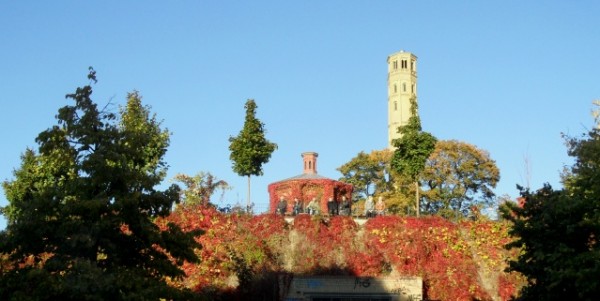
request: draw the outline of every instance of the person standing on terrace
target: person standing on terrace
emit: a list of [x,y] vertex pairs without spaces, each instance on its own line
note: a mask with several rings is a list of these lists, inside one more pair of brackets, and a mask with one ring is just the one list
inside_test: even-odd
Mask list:
[[310,215],[315,215],[319,213],[319,205],[314,196],[311,201],[309,203],[307,207],[307,213]]
[[368,196],[366,201],[365,202],[365,207],[364,214],[366,218],[369,218],[374,216],[374,205],[373,198],[372,196]]
[[382,196],[380,196],[375,206],[375,210],[377,215],[379,215],[383,216],[385,212],[386,207]]
[[334,201],[333,197],[330,197],[327,203],[328,212],[330,216],[337,215],[338,213],[338,205],[336,201]]
[[279,202],[277,206],[277,213],[282,215],[286,215],[285,214],[287,210],[287,203],[282,195],[280,198]]

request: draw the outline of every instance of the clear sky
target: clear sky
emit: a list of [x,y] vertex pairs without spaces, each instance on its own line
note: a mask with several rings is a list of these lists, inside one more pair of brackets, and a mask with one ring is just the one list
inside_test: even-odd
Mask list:
[[[86,83],[87,67],[95,67],[98,78],[93,97],[101,105],[108,103],[123,104],[128,91],[136,90],[173,134],[166,160],[170,166],[168,179],[179,173],[209,172],[235,187],[216,203],[246,203],[246,180],[232,172],[227,138],[238,133],[243,125],[245,99],[254,98],[258,105],[257,117],[266,124],[267,138],[279,145],[260,178],[252,178],[252,197],[258,213],[267,209],[267,184],[302,173],[301,152],[319,152],[318,174],[336,179],[342,176],[336,169],[361,151],[382,150],[387,146],[387,56],[403,49],[418,56],[418,101],[423,128],[440,139],[457,139],[487,150],[500,168],[501,180],[494,192],[517,197],[516,183],[538,188],[545,182],[560,188],[559,173],[573,161],[567,156],[561,133],[578,136],[594,125],[590,113],[592,100],[600,98],[600,4],[596,1],[306,1],[1,1],[0,6],[0,131],[3,143],[0,149],[0,180],[13,179],[12,170],[20,165],[20,156],[27,147],[34,147],[37,134],[56,123],[54,117],[58,108],[70,103],[63,97]],[[8,203],[2,192],[0,206]],[[0,230],[6,226],[0,218]]]

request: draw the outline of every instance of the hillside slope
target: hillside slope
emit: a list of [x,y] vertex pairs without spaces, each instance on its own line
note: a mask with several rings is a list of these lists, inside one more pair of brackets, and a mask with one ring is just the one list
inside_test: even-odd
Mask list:
[[520,275],[504,272],[506,259],[517,255],[517,250],[506,251],[503,247],[509,240],[507,223],[487,221],[473,221],[454,223],[438,217],[417,218],[388,216],[370,219],[362,226],[357,225],[354,220],[348,217],[337,216],[330,219],[305,215],[298,216],[289,225],[282,216],[269,214],[254,216],[232,214],[226,215],[206,207],[185,207],[177,209],[167,220],[156,221],[160,225],[165,227],[168,220],[174,222],[186,229],[202,229],[206,232],[197,238],[204,248],[198,251],[202,259],[200,264],[185,264],[186,278],[172,283],[191,288],[200,294],[215,299],[271,299],[278,294],[276,284],[282,275],[420,276],[424,280],[424,298],[434,300],[507,300],[518,291],[524,280]]

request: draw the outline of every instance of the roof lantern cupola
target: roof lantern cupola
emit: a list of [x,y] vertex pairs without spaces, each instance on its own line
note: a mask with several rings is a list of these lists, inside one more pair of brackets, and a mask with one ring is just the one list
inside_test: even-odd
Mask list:
[[303,167],[303,173],[306,174],[317,174],[317,161],[318,153],[314,152],[305,152],[301,154],[303,159],[304,166]]

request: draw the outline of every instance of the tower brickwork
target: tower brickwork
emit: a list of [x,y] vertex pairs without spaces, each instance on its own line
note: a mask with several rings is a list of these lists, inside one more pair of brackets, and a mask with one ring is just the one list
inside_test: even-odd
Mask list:
[[407,124],[411,114],[410,101],[412,97],[417,98],[417,57],[409,52],[400,51],[389,56],[387,60],[388,66],[388,148],[393,148],[392,141],[402,136],[397,132],[398,127]]
[[303,173],[306,174],[317,174],[317,160],[318,154],[315,152],[305,152],[301,154],[304,164],[304,169]]

